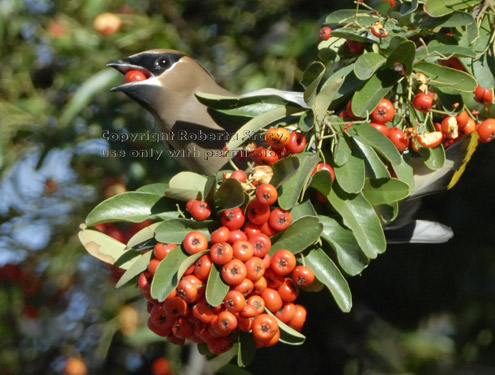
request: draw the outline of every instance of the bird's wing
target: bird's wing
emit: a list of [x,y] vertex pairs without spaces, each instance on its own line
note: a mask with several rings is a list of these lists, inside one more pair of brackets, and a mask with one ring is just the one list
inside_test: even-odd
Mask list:
[[451,228],[443,224],[436,222],[424,220],[414,220],[399,228],[390,230],[391,229],[385,229],[385,234],[388,244],[415,243],[420,243],[424,244],[428,243],[432,244],[445,243],[453,237],[453,232]]

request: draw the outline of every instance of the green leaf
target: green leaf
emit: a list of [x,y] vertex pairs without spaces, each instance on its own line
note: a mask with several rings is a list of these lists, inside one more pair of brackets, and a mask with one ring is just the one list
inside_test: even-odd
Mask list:
[[424,73],[427,77],[431,79],[430,84],[436,87],[445,87],[461,91],[469,92],[473,92],[477,85],[476,80],[470,75],[462,71],[432,63],[423,61],[415,64],[413,69],[418,72]]
[[351,230],[345,227],[336,220],[327,216],[321,215],[320,214],[319,219],[323,226],[322,239],[330,245],[335,251],[339,265],[348,275],[354,276],[359,274],[369,265],[369,260],[361,249],[354,236]]
[[304,216],[316,216],[317,213],[312,203],[311,204],[311,200],[307,199],[301,203],[294,206],[292,210],[291,209],[292,220],[295,221]]
[[333,159],[335,166],[342,166],[346,164],[348,160],[352,153],[351,145],[351,141],[349,137],[348,137],[343,133],[338,133],[337,138],[335,143],[335,147],[333,155]]
[[361,32],[353,30],[349,28],[340,28],[342,29],[333,30],[332,32],[332,36],[339,38],[343,38],[349,40],[366,43],[373,42],[374,40],[373,38],[366,36],[370,34],[362,34]]
[[315,122],[314,117],[314,115],[312,111],[306,110],[308,111],[303,112],[299,119],[298,126],[299,130],[303,132],[307,132],[311,130],[314,126]]
[[203,200],[203,195],[207,181],[207,177],[193,172],[185,171],[177,174],[170,179],[168,188],[165,192],[165,195],[170,198],[183,201],[196,200]]
[[[85,224],[81,224],[78,236],[80,241],[88,253],[94,257],[108,264],[114,265],[117,260],[126,253],[126,245],[99,231],[88,229]],[[133,258],[124,263],[119,265],[119,268],[124,269],[128,269],[135,259]]]
[[440,17],[429,17],[425,18],[421,24],[422,29],[426,28],[430,28],[445,27],[443,28],[452,27],[467,26],[475,22],[473,17],[471,14],[464,12],[456,12]]
[[158,300],[160,302],[164,301],[177,286],[183,274],[179,274],[179,268],[184,261],[189,257],[179,246],[170,251],[164,259],[159,264],[154,275],[151,286],[151,297]]
[[312,269],[315,275],[315,277],[327,287],[331,293],[340,309],[344,312],[349,312],[352,307],[352,298],[348,283],[331,258],[321,249],[314,249],[305,256],[305,264]]
[[364,117],[369,113],[371,113],[385,95],[390,91],[397,80],[397,77],[388,70],[380,70],[370,78],[362,87],[357,90],[352,99],[352,112],[357,116]]
[[228,178],[222,182],[220,186],[217,190],[215,194],[215,201],[216,205],[220,207],[220,209],[227,209],[234,208],[240,206],[244,203],[244,191],[240,182],[233,178]]
[[285,96],[276,95],[276,89],[274,93],[269,95],[256,95],[234,96],[226,96],[215,94],[202,92],[198,92],[195,94],[198,100],[203,104],[213,109],[224,110],[228,110],[239,109],[243,107],[247,107],[252,105],[267,104],[272,104],[284,106],[291,103],[296,103],[289,100]]
[[113,70],[109,70],[105,69],[95,74],[87,79],[83,83],[72,96],[69,102],[65,105],[59,118],[59,122],[61,126],[67,126],[79,112],[88,107],[88,106],[95,94],[109,89],[119,79],[120,75],[119,73]]
[[301,83],[305,89],[304,94],[304,98],[305,102],[312,106],[314,104],[318,87],[320,82],[324,75],[326,69],[324,64],[318,61],[315,61],[304,71]]
[[332,181],[332,177],[329,171],[325,170],[321,170],[312,175],[308,186],[315,189],[324,195],[328,195],[331,189]]
[[364,159],[366,172],[366,176],[373,178],[386,178],[391,176],[386,166],[378,155],[376,151],[370,146],[360,141],[357,137],[353,137],[353,141],[360,150],[363,155]]
[[291,106],[280,106],[275,109],[264,113],[255,117],[242,126],[231,138],[227,145],[227,149],[230,150],[236,149],[239,146],[246,141],[245,134],[253,135],[261,129],[266,126],[274,122],[282,119],[288,116],[301,110],[300,108],[296,108]]
[[270,183],[277,188],[284,184],[286,181],[296,173],[300,166],[300,159],[295,156],[290,156],[281,159],[274,164],[272,168],[273,170],[273,175]]
[[435,170],[439,169],[443,167],[445,163],[445,151],[442,144],[434,148],[430,148],[420,147],[419,152],[424,161],[425,165],[430,169]]
[[393,221],[397,218],[399,211],[399,202],[393,202],[389,204],[384,204],[377,207],[378,212],[384,223],[389,223]]
[[352,93],[354,93],[357,89],[363,85],[363,81],[357,78],[354,72],[354,64],[351,64],[335,71],[325,82],[322,86],[322,89],[327,86],[343,78],[344,80],[340,86],[337,93],[335,95],[333,103],[334,103],[339,99],[346,97]]
[[373,52],[369,52],[363,54],[359,56],[355,63],[354,68],[354,72],[357,78],[361,80],[367,80],[386,62],[386,58],[381,55],[381,54]]
[[378,153],[391,163],[395,165],[400,164],[402,160],[401,156],[396,147],[390,140],[390,139],[378,130],[372,126],[366,123],[353,126],[349,129],[351,134],[355,134],[357,139],[361,142],[368,145],[373,147]]
[[117,283],[115,288],[119,288],[127,283],[133,279],[147,269],[149,263],[154,251],[150,250],[145,253],[138,256],[131,265],[121,277]]
[[239,345],[237,359],[237,365],[240,367],[245,367],[249,365],[253,361],[256,351],[256,346],[251,333],[241,331],[239,337]]
[[198,221],[180,218],[178,219],[171,219],[161,223],[155,230],[155,237],[157,241],[165,243],[171,243],[180,244],[189,232],[194,231],[199,231],[206,235],[209,240],[210,234],[208,228],[211,223],[209,220]]
[[239,126],[243,125],[247,121],[257,116],[270,111],[279,107],[280,107],[280,104],[260,103],[248,105],[242,107],[230,109],[220,110],[222,109],[214,109],[213,116],[220,119],[221,119],[224,114],[224,121],[230,121],[232,124],[232,120],[237,118]]
[[107,199],[96,206],[88,215],[86,219],[86,225],[93,226],[102,223],[117,221],[140,222],[150,218],[154,215],[165,211],[169,211],[175,208],[170,200],[160,195],[141,192],[125,192]]
[[269,315],[276,319],[280,330],[281,335],[279,341],[286,344],[291,345],[300,345],[304,343],[306,337],[283,322],[267,309],[265,307],[265,312]]
[[365,188],[364,186],[363,193],[364,197],[369,201],[371,205],[389,204],[389,203],[401,200],[407,197],[409,193],[409,187],[406,183],[394,178],[383,178],[379,179],[366,179]]
[[338,78],[330,83],[323,86],[320,91],[316,96],[315,100],[314,109],[315,117],[321,121],[326,116],[328,108],[336,96],[344,80],[343,78]]
[[168,187],[168,183],[154,183],[146,185],[140,187],[135,190],[138,192],[142,192],[154,194],[163,196],[165,193],[165,191]]
[[493,13],[489,12],[484,15],[480,26],[477,28],[478,34],[473,43],[467,46],[467,47],[472,49],[476,52],[480,54],[484,53],[485,54],[487,53],[486,50],[490,43],[493,43],[492,39],[492,35]]
[[194,254],[188,256],[180,265],[178,269],[178,275],[180,275],[179,279],[181,278],[188,269],[191,265],[192,265],[200,258],[204,255],[209,254],[209,250],[207,249]]
[[204,198],[203,200],[209,202],[215,201],[215,197],[217,185],[217,177],[214,175],[208,175],[203,194]]
[[395,63],[401,63],[404,67],[406,75],[410,75],[412,71],[413,63],[415,57],[416,47],[414,42],[408,40],[399,44],[391,53],[388,57],[386,62],[386,66],[391,69],[393,69]]
[[328,196],[330,203],[335,210],[342,216],[344,224],[352,231],[357,241],[368,258],[374,258],[385,251],[386,247],[386,243],[384,233],[379,219],[370,203],[366,200],[362,194],[350,194],[345,192],[335,183],[332,189]]
[[299,198],[303,189],[308,181],[312,173],[318,162],[318,155],[311,153],[301,153],[293,156],[299,159],[299,167],[295,173],[290,178],[285,181],[279,189],[279,193],[278,202],[281,208],[288,210],[292,208],[295,205]]
[[224,302],[223,301],[230,288],[228,284],[223,281],[219,268],[222,266],[212,265],[209,276],[207,282],[206,290],[205,294],[207,302],[212,306],[217,306]]
[[324,23],[328,25],[337,24],[346,24],[352,21],[358,20],[360,21],[364,19],[369,19],[371,24],[377,20],[377,17],[372,15],[367,11],[363,10],[359,10],[357,13],[355,9],[341,9],[333,12],[327,16]]
[[417,55],[418,58],[423,58],[427,56],[447,56],[454,55],[464,57],[470,57],[472,58],[476,56],[475,52],[468,48],[459,46],[454,44],[445,44],[437,40],[433,40],[428,44],[427,49],[420,50]]
[[482,55],[479,59],[471,60],[471,66],[475,77],[477,81],[483,85],[481,87],[490,88],[495,86],[495,57],[487,53]]
[[127,243],[127,249],[134,248],[132,247],[137,247],[141,244],[155,238],[154,237],[156,228],[161,224],[161,222],[157,222],[145,227],[136,233],[131,237]]
[[296,254],[305,250],[309,246],[317,241],[323,229],[322,225],[316,216],[304,216],[292,222],[289,227],[273,236],[271,240],[272,244],[270,251],[270,256],[276,251],[280,249],[286,249]]
[[461,0],[463,1],[455,0],[426,0],[424,5],[424,9],[426,13],[433,17],[439,17],[447,15],[459,10],[461,10],[478,5],[481,2],[478,0]]
[[346,163],[341,166],[334,166],[335,178],[344,191],[351,193],[357,193],[361,191],[364,185],[365,175],[365,163],[359,151],[359,148],[352,143],[352,152],[349,156]]
[[405,160],[401,158],[401,163],[399,164],[392,165],[392,168],[396,176],[402,181],[409,185],[409,191],[412,192],[415,190],[415,186],[413,170],[412,166],[408,164]]

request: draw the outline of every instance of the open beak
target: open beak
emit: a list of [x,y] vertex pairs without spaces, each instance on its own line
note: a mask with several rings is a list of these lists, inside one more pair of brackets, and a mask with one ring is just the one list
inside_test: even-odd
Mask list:
[[[145,75],[147,79],[154,77],[154,76],[150,71],[146,69],[141,66],[128,63],[123,60],[114,60],[106,64],[107,67],[112,67],[120,72],[125,75],[129,71],[133,70],[138,71]],[[141,81],[137,81],[133,82],[125,82],[124,84],[111,88],[110,91],[114,92],[118,91],[122,91],[123,88],[131,85],[136,84]]]

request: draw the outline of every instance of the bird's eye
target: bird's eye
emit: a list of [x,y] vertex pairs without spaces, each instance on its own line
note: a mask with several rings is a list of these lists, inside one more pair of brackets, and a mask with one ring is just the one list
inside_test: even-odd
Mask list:
[[164,57],[160,57],[156,60],[155,64],[159,67],[163,69],[170,67],[170,61],[168,58]]

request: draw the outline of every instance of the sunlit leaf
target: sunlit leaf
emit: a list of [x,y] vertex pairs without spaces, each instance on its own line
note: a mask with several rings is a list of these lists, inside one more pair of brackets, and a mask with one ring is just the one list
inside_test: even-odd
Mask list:
[[127,244],[127,248],[129,249],[133,247],[135,247],[141,244],[154,238],[155,231],[157,227],[162,223],[158,222],[157,222],[147,226],[140,230],[136,233],[128,240]]
[[293,221],[289,227],[273,236],[271,240],[272,242],[270,253],[271,254],[280,249],[286,249],[295,254],[304,250],[309,246],[318,240],[323,228],[317,217],[313,216],[305,216]]
[[307,199],[301,203],[294,206],[291,211],[292,219],[294,221],[304,216],[316,216],[316,211],[312,203],[311,204],[311,200]]
[[102,223],[117,221],[140,222],[153,217],[153,215],[166,211],[175,210],[173,203],[163,196],[150,193],[140,192],[125,192],[107,199],[96,206],[88,215],[86,219],[86,224],[90,226]]
[[273,174],[272,178],[270,182],[273,185],[277,188],[283,184],[296,173],[300,166],[300,159],[295,156],[290,156],[283,158],[276,162],[273,166]]
[[118,288],[124,285],[146,270],[150,262],[151,257],[154,251],[150,250],[145,253],[138,256],[126,271],[120,278],[115,287]]
[[179,218],[181,219],[171,219],[161,223],[155,230],[155,236],[157,241],[165,243],[171,243],[180,244],[184,239],[189,232],[194,231],[198,231],[204,233],[209,240],[210,234],[208,228],[212,221],[206,220],[202,221],[198,221]]
[[[126,245],[99,231],[88,229],[85,224],[81,224],[78,236],[80,241],[88,253],[94,257],[106,263],[113,265],[120,257],[126,253]],[[134,257],[125,263],[119,265],[119,268],[127,270],[134,261]]]
[[426,0],[424,7],[426,13],[433,17],[440,17],[454,12],[454,11],[466,9],[470,7],[475,6],[479,4],[479,0],[465,0],[461,1],[457,0]]
[[369,264],[369,260],[362,251],[351,230],[343,226],[337,220],[320,214],[319,219],[323,226],[323,230],[321,237],[332,247],[336,254],[339,265],[348,275],[354,276],[361,273]]
[[364,197],[373,205],[387,204],[393,202],[401,200],[407,197],[409,193],[409,187],[406,183],[394,178],[383,178],[379,179],[366,179],[365,185],[363,191]]
[[365,175],[365,164],[362,156],[358,148],[352,142],[352,151],[348,158],[346,163],[340,166],[335,166],[334,169],[336,179],[343,190],[350,193],[357,193],[361,191],[364,185]]
[[385,95],[390,91],[397,80],[397,77],[388,70],[380,70],[369,79],[362,87],[357,90],[352,99],[352,112],[357,116],[365,117],[367,113],[371,113]]
[[345,192],[335,183],[332,189],[328,196],[330,203],[337,212],[342,216],[343,222],[353,233],[357,241],[367,257],[374,258],[385,251],[386,247],[386,243],[382,227],[377,215],[373,208],[361,193],[357,194],[350,194]]
[[305,88],[304,94],[304,98],[305,102],[312,106],[314,104],[318,87],[320,82],[324,75],[326,69],[324,64],[318,61],[310,64],[303,74],[301,83]]
[[151,294],[152,298],[156,299],[160,302],[164,301],[177,286],[182,275],[183,274],[179,274],[179,268],[184,261],[189,257],[179,246],[170,251],[165,258],[161,261],[156,269],[151,286]]
[[364,158],[366,172],[366,176],[372,178],[384,178],[391,177],[387,167],[374,149],[374,148],[364,143],[357,138],[359,137],[353,137],[353,141],[360,150]]
[[280,106],[275,109],[269,111],[255,117],[242,126],[231,138],[227,145],[227,149],[231,150],[235,149],[241,145],[246,141],[245,134],[253,135],[261,129],[266,126],[278,120],[281,120],[286,117],[301,110],[302,109],[290,106]]
[[406,161],[401,158],[401,163],[392,165],[392,168],[396,176],[402,181],[408,184],[409,188],[410,193],[411,192],[415,190],[415,186],[413,170],[412,166],[407,163]]
[[385,158],[393,164],[400,164],[402,159],[401,156],[396,147],[390,140],[390,139],[378,130],[372,126],[366,123],[362,124],[359,124],[350,128],[350,132],[356,135],[358,140],[361,142],[371,146],[375,149],[375,151]]
[[207,177],[193,172],[185,171],[177,174],[170,179],[168,189],[166,189],[165,194],[167,197],[178,200],[185,201],[197,199],[203,199],[203,195],[206,183],[207,183]]
[[212,306],[217,306],[224,302],[223,301],[230,288],[228,284],[223,281],[219,268],[222,266],[217,266],[213,264],[211,268],[210,273],[208,277],[205,294],[207,302]]
[[269,315],[275,318],[278,324],[280,331],[280,337],[279,341],[285,344],[292,345],[300,345],[304,343],[306,337],[299,332],[284,323],[279,319],[272,313],[267,309],[264,311]]
[[314,109],[314,113],[316,114],[316,118],[321,120],[325,117],[328,109],[333,100],[336,96],[344,80],[343,78],[339,78],[323,86],[316,96],[315,100]]
[[336,139],[334,152],[332,156],[335,166],[344,166],[347,161],[351,155],[352,151],[351,147],[352,143],[349,137],[342,133],[339,133]]
[[267,104],[286,105],[295,102],[292,102],[285,97],[275,94],[276,90],[274,90],[274,94],[270,95],[253,95],[253,94],[241,96],[227,96],[202,92],[194,93],[200,102],[213,109],[228,110],[245,107],[252,105]]
[[370,78],[386,61],[385,57],[378,53],[372,52],[368,52],[370,53],[365,53],[360,56],[356,61],[354,68],[354,72],[357,78],[361,80],[366,80]]
[[328,195],[331,189],[332,181],[332,177],[329,171],[323,169],[319,171],[312,175],[309,183],[309,187],[313,188],[318,191],[324,195]]
[[469,92],[473,92],[477,85],[476,80],[469,74],[459,70],[424,61],[415,64],[413,68],[416,71],[424,74],[431,79],[430,84],[437,87],[444,87],[461,91]]
[[240,206],[244,203],[244,191],[239,181],[233,178],[225,179],[215,193],[215,201],[216,205],[223,209],[228,209]]
[[142,186],[135,190],[138,192],[142,192],[154,194],[159,195],[163,195],[165,194],[165,190],[169,187],[167,183],[152,183],[154,184],[150,184]]
[[295,173],[288,179],[284,182],[279,191],[279,195],[278,202],[281,208],[286,209],[291,209],[296,204],[305,185],[308,181],[318,161],[318,157],[316,154],[308,153],[301,153],[294,156],[299,159],[299,167]]
[[330,257],[321,249],[314,249],[308,253],[305,258],[306,265],[312,269],[317,279],[321,282],[328,288],[340,309],[344,312],[350,312],[352,305],[352,298],[349,286],[346,280]]
[[427,167],[433,170],[439,169],[443,167],[445,162],[445,153],[443,145],[439,145],[439,146],[434,148],[430,148],[420,147],[419,152],[425,163]]
[[387,67],[393,69],[396,63],[400,63],[403,65],[406,76],[410,74],[412,70],[413,62],[415,58],[416,46],[414,42],[408,40],[399,44],[390,54],[387,59],[386,63]]

